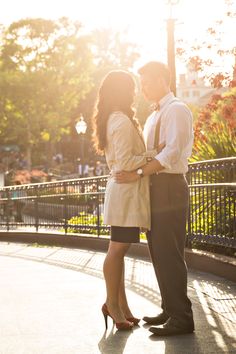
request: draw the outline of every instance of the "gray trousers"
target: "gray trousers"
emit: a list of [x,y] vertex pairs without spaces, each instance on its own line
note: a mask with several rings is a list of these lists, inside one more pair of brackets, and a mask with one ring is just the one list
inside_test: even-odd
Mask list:
[[169,317],[173,317],[184,323],[193,323],[192,305],[187,295],[187,270],[184,258],[184,251],[186,235],[186,224],[189,202],[189,195],[187,182],[183,175],[160,173],[160,174],[151,176],[151,184],[150,188],[151,194],[151,230],[148,234],[148,243],[151,257],[161,294],[163,311],[167,313]]

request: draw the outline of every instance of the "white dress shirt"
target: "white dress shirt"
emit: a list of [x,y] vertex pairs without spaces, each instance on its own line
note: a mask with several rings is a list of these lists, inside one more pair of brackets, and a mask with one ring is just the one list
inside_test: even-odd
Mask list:
[[165,143],[165,146],[162,151],[155,156],[155,157],[165,169],[160,172],[180,174],[188,172],[188,159],[191,155],[193,142],[193,120],[191,112],[187,106],[182,102],[175,98],[174,94],[170,92],[159,101],[160,110],[154,112],[148,117],[144,127],[144,137],[147,150],[151,150],[154,149],[155,134],[155,128],[158,121],[161,117],[161,122],[159,138],[159,144]]

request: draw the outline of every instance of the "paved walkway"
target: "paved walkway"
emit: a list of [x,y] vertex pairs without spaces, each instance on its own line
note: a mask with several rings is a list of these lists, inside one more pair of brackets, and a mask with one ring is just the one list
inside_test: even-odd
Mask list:
[[[192,300],[195,318],[196,330],[194,334],[178,336],[170,338],[158,338],[151,336],[147,326],[141,321],[140,326],[129,333],[115,331],[110,320],[108,331],[104,332],[104,324],[100,309],[105,297],[104,284],[102,278],[102,265],[104,258],[104,253],[82,250],[68,249],[56,247],[43,247],[21,244],[10,244],[1,242],[0,250],[0,354],[123,354],[163,354],[236,353],[236,316],[235,312],[236,296],[236,284],[218,277],[206,273],[189,271],[189,294]],[[126,258],[128,297],[136,316],[151,315],[157,313],[160,302],[160,296],[151,264],[146,261]]]

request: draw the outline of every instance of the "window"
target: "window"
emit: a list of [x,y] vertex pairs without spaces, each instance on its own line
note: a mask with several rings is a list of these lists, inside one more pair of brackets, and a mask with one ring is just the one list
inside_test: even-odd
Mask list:
[[189,97],[189,91],[184,91],[183,93],[183,97]]
[[200,92],[196,90],[193,91],[193,96],[195,97],[199,97],[200,96]]

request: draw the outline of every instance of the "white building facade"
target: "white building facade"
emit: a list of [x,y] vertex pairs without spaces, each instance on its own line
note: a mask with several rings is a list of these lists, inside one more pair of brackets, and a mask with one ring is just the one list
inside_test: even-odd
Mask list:
[[213,94],[215,90],[210,86],[206,86],[203,78],[199,78],[197,72],[193,71],[188,68],[187,73],[185,74],[181,74],[179,77],[179,82],[177,88],[177,97],[188,104],[190,104],[199,105],[202,97],[209,94]]

